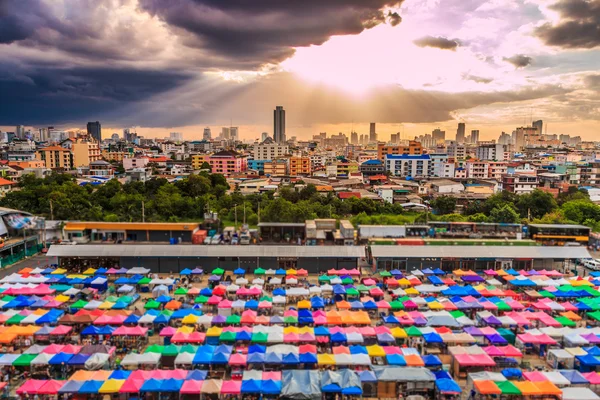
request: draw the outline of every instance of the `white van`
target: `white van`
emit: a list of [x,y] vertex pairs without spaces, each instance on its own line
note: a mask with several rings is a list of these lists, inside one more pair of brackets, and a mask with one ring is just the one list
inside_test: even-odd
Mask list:
[[600,262],[596,261],[598,260],[591,259],[587,259],[582,261],[585,268],[595,271],[596,271],[600,270]]

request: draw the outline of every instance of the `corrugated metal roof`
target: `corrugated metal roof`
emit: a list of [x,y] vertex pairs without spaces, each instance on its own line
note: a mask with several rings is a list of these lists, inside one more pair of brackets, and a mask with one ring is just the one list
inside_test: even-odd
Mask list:
[[552,228],[565,229],[590,229],[589,227],[581,225],[569,224],[529,224],[530,227],[543,228],[554,229]]
[[432,246],[371,246],[372,257],[416,258],[485,258],[508,259],[567,259],[592,258],[585,247],[560,247],[538,246]]
[[289,257],[306,258],[310,257],[337,258],[365,258],[365,248],[361,246],[252,246],[210,245],[153,245],[149,244],[141,245],[128,244],[124,245],[115,244],[93,245],[52,245],[47,252],[47,256],[69,257]]

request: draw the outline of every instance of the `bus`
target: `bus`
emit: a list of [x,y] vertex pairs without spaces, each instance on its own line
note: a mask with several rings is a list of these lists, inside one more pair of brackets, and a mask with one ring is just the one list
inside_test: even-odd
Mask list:
[[580,244],[586,247],[590,239],[591,228],[581,225],[545,224],[529,224],[528,229],[530,238],[545,245],[563,246],[565,245]]

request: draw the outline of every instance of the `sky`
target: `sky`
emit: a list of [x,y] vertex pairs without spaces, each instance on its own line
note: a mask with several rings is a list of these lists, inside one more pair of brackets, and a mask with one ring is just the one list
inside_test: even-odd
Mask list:
[[201,137],[203,128],[210,125],[214,136],[221,126],[239,126],[242,139],[258,138],[263,130],[272,135],[273,108],[281,104],[286,110],[287,135],[306,139],[319,132],[367,134],[369,122],[376,122],[380,140],[400,131],[405,139],[441,128],[453,139],[458,122],[466,122],[467,130],[480,129],[482,139],[490,139],[537,119],[544,119],[548,133],[579,135],[588,140],[600,140],[600,0],[304,0],[300,1],[262,0],[0,0],[0,130],[14,130],[14,125],[84,128],[87,121],[101,120],[104,137],[134,125],[140,135],[163,138],[173,131],[182,132],[187,140]]

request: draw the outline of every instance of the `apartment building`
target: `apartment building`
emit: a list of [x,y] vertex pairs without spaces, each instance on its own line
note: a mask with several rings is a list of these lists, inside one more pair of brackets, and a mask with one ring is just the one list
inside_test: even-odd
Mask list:
[[395,176],[412,177],[429,177],[430,165],[431,160],[429,155],[393,155],[387,154],[385,157],[385,169]]
[[254,144],[252,156],[256,160],[272,160],[286,156],[289,152],[289,146],[282,144],[275,143],[272,138],[268,138],[260,144]]
[[311,161],[309,157],[302,156],[300,157],[289,157],[289,172],[290,176],[306,175],[310,175],[312,171],[311,168]]
[[389,144],[378,144],[377,148],[378,160],[384,161],[386,155],[419,155],[423,154],[423,148],[420,142],[412,140],[410,140],[408,146],[403,145]]
[[539,183],[537,175],[525,174],[507,174],[502,177],[503,190],[510,192],[520,195],[521,194],[528,194],[534,191],[538,187]]

